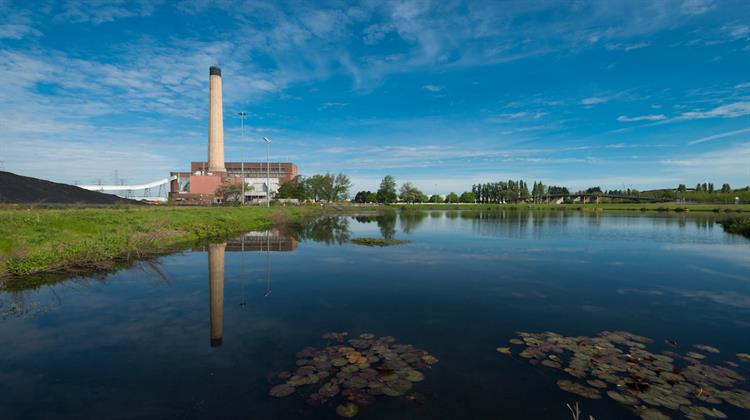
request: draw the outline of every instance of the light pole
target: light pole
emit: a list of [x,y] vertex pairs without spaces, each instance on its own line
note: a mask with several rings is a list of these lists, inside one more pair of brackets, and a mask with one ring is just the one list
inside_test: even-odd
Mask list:
[[271,140],[267,137],[263,137],[263,140],[266,142],[267,146],[267,207],[270,207],[270,195],[271,191],[270,182],[270,148]]
[[[241,202],[244,206],[245,200],[245,190],[244,186],[245,182],[244,165],[244,159],[241,152],[241,173],[242,179],[241,183],[242,197]],[[238,112],[241,122],[241,141],[244,142],[244,119],[246,116],[246,112],[242,111]]]

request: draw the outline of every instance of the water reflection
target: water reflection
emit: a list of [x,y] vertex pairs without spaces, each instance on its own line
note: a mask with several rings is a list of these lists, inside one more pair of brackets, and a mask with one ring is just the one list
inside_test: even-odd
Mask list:
[[[266,290],[263,297],[269,297],[272,293],[271,284],[271,275],[270,252],[291,252],[297,249],[298,241],[293,237],[277,230],[260,232],[249,232],[222,243],[212,243],[202,247],[195,247],[193,251],[206,251],[208,255],[210,326],[210,343],[212,348],[222,345],[223,333],[224,280],[225,276],[225,252],[266,252]],[[240,306],[245,306],[244,299]]]
[[312,240],[316,242],[322,242],[328,245],[337,244],[342,244],[348,242],[351,236],[349,225],[349,218],[333,216],[327,216],[311,220],[305,223],[292,225],[288,226],[288,234],[295,237],[300,240]]
[[208,259],[210,306],[210,342],[212,347],[216,347],[221,345],[223,336],[223,302],[225,259],[226,242],[221,244],[212,244],[208,245]]

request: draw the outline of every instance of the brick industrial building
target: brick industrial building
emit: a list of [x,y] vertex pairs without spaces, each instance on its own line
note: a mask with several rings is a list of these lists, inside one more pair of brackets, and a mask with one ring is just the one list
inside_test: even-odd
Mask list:
[[209,117],[208,162],[192,162],[190,172],[171,172],[169,199],[176,204],[189,205],[206,205],[222,201],[216,194],[216,190],[223,186],[244,182],[250,186],[245,192],[245,201],[250,202],[272,198],[280,186],[298,175],[298,170],[295,164],[287,162],[224,162],[223,115],[221,76],[221,68],[211,67],[209,73]]

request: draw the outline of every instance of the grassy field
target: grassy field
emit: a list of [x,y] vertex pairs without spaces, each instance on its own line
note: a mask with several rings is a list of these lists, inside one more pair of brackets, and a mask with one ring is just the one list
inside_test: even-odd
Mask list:
[[150,207],[67,209],[0,209],[0,279],[43,272],[98,268],[105,269],[114,262],[127,260],[167,252],[190,244],[200,239],[225,236],[249,230],[267,228],[273,224],[299,220],[323,211],[318,208],[298,207],[196,208]]
[[750,212],[750,204],[729,205],[719,204],[695,204],[673,203],[613,203],[591,204],[497,204],[438,204],[425,203],[421,204],[398,204],[393,206],[406,210],[410,209],[421,210],[500,210],[507,209],[530,210],[559,210],[582,211],[654,211],[697,212],[736,213]]

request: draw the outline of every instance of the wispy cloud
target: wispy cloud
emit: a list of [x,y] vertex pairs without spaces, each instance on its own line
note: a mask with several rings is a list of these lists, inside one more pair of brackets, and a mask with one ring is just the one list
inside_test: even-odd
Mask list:
[[626,44],[620,43],[608,44],[604,47],[609,50],[618,51],[623,51],[627,52],[628,51],[640,49],[648,47],[651,44],[647,42],[638,42],[640,43]]
[[650,121],[656,121],[665,120],[667,117],[663,114],[654,114],[650,115],[646,115],[631,117],[626,116],[622,115],[617,118],[617,121],[622,122],[627,122]]
[[339,108],[347,106],[347,104],[346,103],[338,102],[323,102],[318,108],[318,110],[326,110],[332,108]]
[[673,158],[662,160],[661,163],[671,168],[672,173],[682,176],[683,179],[697,182],[709,176],[713,179],[747,179],[750,174],[750,166],[747,165],[750,160],[750,143],[743,143],[732,147],[710,152],[705,152],[681,158]]
[[750,115],[750,102],[737,102],[716,107],[706,111],[691,111],[680,114],[679,119],[696,119],[719,118],[733,118]]
[[490,118],[490,121],[500,123],[522,120],[537,120],[543,117],[548,114],[546,112],[536,111],[519,111],[521,112],[509,113],[502,113]]
[[608,97],[588,97],[581,100],[580,103],[581,104],[586,106],[590,106],[607,102],[612,99]]
[[702,143],[710,141],[724,138],[734,136],[741,134],[750,132],[750,128],[746,128],[744,129],[736,130],[718,134],[704,137],[688,142],[690,145]]
[[440,92],[444,90],[446,88],[445,87],[441,85],[437,85],[429,84],[428,85],[424,85],[422,88],[425,90],[432,92]]

